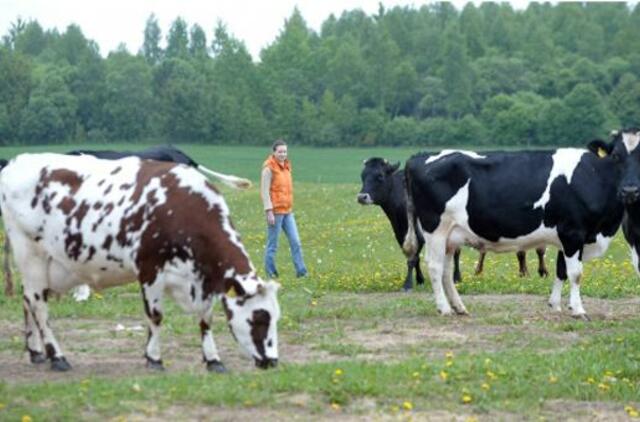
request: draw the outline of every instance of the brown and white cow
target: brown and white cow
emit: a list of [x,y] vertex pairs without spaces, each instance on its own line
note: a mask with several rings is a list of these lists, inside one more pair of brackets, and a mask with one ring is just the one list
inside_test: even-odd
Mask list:
[[91,156],[73,156],[57,154],[22,154],[10,161],[0,172],[0,204],[5,226],[13,247],[16,263],[23,276],[26,344],[32,362],[37,363],[50,359],[52,370],[64,371],[70,368],[48,322],[47,298],[51,292],[63,292],[76,285],[86,283],[97,288],[119,285],[138,279],[150,330],[145,355],[149,367],[161,370],[160,332],[163,315],[163,295],[166,290],[186,311],[199,315],[203,357],[208,369],[217,372],[224,371],[211,331],[212,305],[216,299],[222,299],[231,332],[243,351],[261,367],[275,366],[278,358],[277,323],[280,313],[277,296],[278,283],[264,281],[259,278],[240,239],[230,220],[228,207],[222,195],[195,169],[180,164],[145,160],[133,157],[116,160],[101,160]]

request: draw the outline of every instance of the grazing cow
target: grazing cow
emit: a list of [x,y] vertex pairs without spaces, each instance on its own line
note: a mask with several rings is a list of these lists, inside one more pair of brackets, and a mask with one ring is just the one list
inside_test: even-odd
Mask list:
[[[103,159],[114,160],[133,156],[143,159],[177,163],[187,165],[194,168],[207,175],[211,176],[225,184],[233,188],[246,189],[251,187],[251,180],[216,172],[198,163],[179,149],[169,145],[164,146],[155,146],[139,151],[84,150],[76,150],[66,153],[69,155],[91,155]],[[5,250],[3,271],[5,279],[5,293],[9,296],[13,296],[13,290],[12,275],[10,265],[10,257],[11,251],[9,239],[5,237]],[[88,299],[90,295],[90,289],[88,285],[84,284],[77,286],[74,290],[73,295],[76,301],[83,301]],[[7,160],[2,160],[5,166]]]
[[55,154],[21,154],[0,171],[0,205],[7,233],[11,240],[17,266],[22,274],[26,331],[26,346],[34,364],[50,358],[52,370],[65,371],[71,368],[55,338],[48,320],[47,299],[52,292],[62,292],[85,281],[94,287],[101,288],[123,284],[135,279],[139,280],[149,333],[145,354],[148,367],[162,369],[160,334],[163,317],[163,294],[166,290],[179,305],[199,318],[203,358],[209,371],[224,372],[211,331],[212,307],[215,300],[221,299],[231,332],[245,354],[253,358],[258,367],[276,366],[278,355],[277,321],[280,315],[276,292],[279,285],[259,278],[231,222],[227,205],[221,194],[198,172],[188,166],[131,157],[118,160],[103,160],[90,156],[75,156]]
[[[573,316],[587,319],[580,295],[580,283],[583,261],[602,255],[621,224],[624,210],[623,200],[636,204],[640,192],[637,174],[640,137],[638,131],[622,131],[611,144],[593,140],[588,149],[564,148],[551,151],[501,152],[482,154],[466,151],[443,151],[437,155],[418,154],[409,159],[405,169],[408,191],[409,228],[404,246],[411,251],[418,246],[413,228],[417,217],[429,249],[426,257],[438,310],[443,314],[468,313],[451,279],[452,251],[464,244],[483,250],[500,252],[526,249],[550,244],[559,248],[555,281],[549,301],[552,310],[561,311],[561,292],[563,281],[568,278],[571,284],[569,306]],[[604,158],[593,152],[606,149]]]
[[[374,157],[366,160],[361,174],[362,186],[361,190],[357,196],[357,201],[363,205],[377,205],[381,207],[390,222],[398,244],[402,246],[408,227],[404,175],[404,171],[399,169],[400,163],[392,164],[382,158]],[[424,244],[424,239],[420,230],[415,230],[418,243],[417,248],[407,255],[407,275],[402,289],[408,291],[412,289],[413,283],[413,271],[415,270],[417,284],[424,284],[424,278],[419,263],[419,256]],[[460,248],[454,252],[454,269],[453,279],[456,283],[461,280],[459,266]],[[544,262],[544,248],[537,248],[539,260],[539,272],[540,276],[546,276],[547,272]],[[521,277],[528,274],[524,251],[518,251],[518,258]],[[485,253],[481,252],[478,264],[475,273],[479,275],[482,271]]]

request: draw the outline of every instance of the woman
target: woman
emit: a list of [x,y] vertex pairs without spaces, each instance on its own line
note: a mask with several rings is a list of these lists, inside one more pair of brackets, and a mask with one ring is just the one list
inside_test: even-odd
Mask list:
[[272,154],[264,161],[261,176],[261,192],[267,223],[267,240],[265,254],[265,269],[268,277],[275,278],[278,274],[275,263],[275,258],[277,250],[279,233],[282,229],[288,238],[293,262],[297,277],[305,277],[307,273],[303,258],[300,240],[293,212],[293,185],[291,171],[291,164],[287,157],[287,144],[280,139],[274,142],[272,148]]

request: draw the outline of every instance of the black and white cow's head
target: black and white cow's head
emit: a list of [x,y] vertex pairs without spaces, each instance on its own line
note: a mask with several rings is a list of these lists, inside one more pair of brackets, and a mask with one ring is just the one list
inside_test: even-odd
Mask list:
[[361,173],[362,187],[357,196],[357,201],[363,205],[369,205],[374,204],[379,205],[385,202],[389,197],[393,182],[392,177],[393,173],[398,170],[400,163],[391,164],[385,159],[375,157],[364,160],[364,168]]
[[602,157],[609,157],[615,164],[620,172],[620,182],[618,186],[618,197],[627,205],[636,204],[640,199],[640,129],[636,128],[630,128],[612,132],[612,140],[608,143],[600,140],[592,141],[588,146],[591,151]]
[[271,281],[265,282],[259,279],[256,284],[255,292],[246,292],[240,296],[233,297],[229,295],[224,296],[222,301],[231,331],[241,349],[248,357],[253,358],[257,366],[264,369],[276,366],[278,361],[278,339],[277,324],[280,317],[280,307],[277,299],[278,283]]

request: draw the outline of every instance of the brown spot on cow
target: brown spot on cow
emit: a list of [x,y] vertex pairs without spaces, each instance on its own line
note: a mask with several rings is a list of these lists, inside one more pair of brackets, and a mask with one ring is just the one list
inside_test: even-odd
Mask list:
[[253,312],[253,317],[250,322],[251,326],[251,336],[257,351],[260,355],[263,359],[266,355],[264,344],[265,339],[267,338],[270,321],[270,316],[269,312],[262,310],[257,310]]
[[101,207],[102,209],[103,203],[100,201],[98,201],[93,204],[93,209],[95,210],[99,210]]
[[102,248],[108,251],[110,248],[113,240],[113,236],[109,234],[109,235],[106,236],[104,241],[102,245]]
[[65,240],[65,249],[67,256],[71,259],[77,261],[81,253],[82,249],[83,242],[83,238],[81,233],[75,233],[71,234],[67,234]]
[[104,190],[104,194],[105,196],[109,194],[111,191],[113,187],[113,185],[109,185],[105,191]]
[[[242,296],[245,292],[233,277],[225,279],[226,269],[234,269],[234,274],[249,274],[252,270],[249,259],[240,247],[231,241],[221,222],[222,218],[221,211],[217,206],[212,207],[203,195],[195,194],[187,187],[182,187],[177,176],[168,172],[175,164],[154,162],[143,162],[137,177],[136,188],[131,198],[133,203],[137,203],[141,198],[144,188],[153,177],[160,177],[160,185],[165,191],[166,201],[154,207],[148,216],[148,223],[141,237],[141,244],[135,259],[139,269],[139,279],[141,283],[154,283],[159,268],[164,268],[166,263],[176,259],[185,261],[191,252],[195,268],[203,280],[203,299],[214,293],[225,293],[233,288]],[[137,226],[132,221],[121,225],[120,238],[124,237],[123,229]],[[215,188],[208,184],[209,189],[219,195]],[[169,216],[168,210],[175,210]],[[147,204],[140,208],[151,206]]]
[[90,208],[90,206],[84,199],[75,211],[67,220],[67,225],[70,225],[71,222],[75,217],[76,221],[76,228],[80,228],[82,222]]
[[122,168],[123,167],[119,166],[117,167],[109,174],[114,175],[116,174],[122,170]]
[[66,196],[59,202],[58,207],[65,215],[69,215],[75,207],[76,205],[76,201],[72,198],[70,196]]

